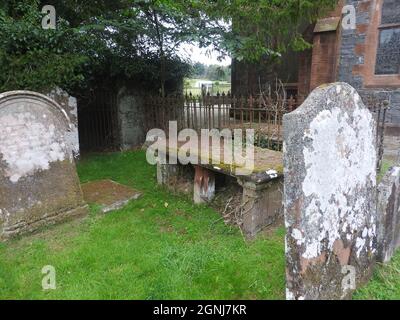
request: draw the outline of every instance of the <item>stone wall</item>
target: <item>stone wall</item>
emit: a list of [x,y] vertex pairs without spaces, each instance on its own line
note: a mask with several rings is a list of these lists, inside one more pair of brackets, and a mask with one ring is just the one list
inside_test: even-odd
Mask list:
[[143,95],[141,95],[137,92],[123,88],[119,91],[117,100],[118,108],[119,136],[120,146],[121,150],[126,150],[140,146],[145,142],[146,135],[145,128],[145,113]]
[[337,80],[348,83],[356,89],[365,100],[369,96],[373,95],[381,99],[389,100],[391,108],[387,115],[387,122],[400,125],[400,85],[395,86],[389,85],[389,81],[386,85],[370,85],[366,82],[367,78],[367,72],[366,68],[371,66],[371,61],[367,60],[369,54],[374,57],[372,50],[377,50],[376,43],[372,44],[368,43],[368,38],[379,33],[378,27],[373,20],[373,14],[376,10],[378,2],[374,0],[361,1],[357,0],[347,0],[347,5],[354,5],[356,9],[356,20],[357,24],[355,30],[342,30],[339,59],[338,78]]

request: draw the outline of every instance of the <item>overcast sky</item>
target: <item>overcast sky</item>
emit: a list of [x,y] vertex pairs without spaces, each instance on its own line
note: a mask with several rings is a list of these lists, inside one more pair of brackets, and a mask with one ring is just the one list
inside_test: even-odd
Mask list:
[[179,49],[181,54],[185,57],[190,59],[193,62],[199,62],[208,65],[215,64],[220,65],[227,66],[231,64],[231,60],[229,57],[221,61],[217,60],[218,54],[215,52],[211,52],[211,55],[208,55],[206,49],[201,49],[195,46],[185,44]]

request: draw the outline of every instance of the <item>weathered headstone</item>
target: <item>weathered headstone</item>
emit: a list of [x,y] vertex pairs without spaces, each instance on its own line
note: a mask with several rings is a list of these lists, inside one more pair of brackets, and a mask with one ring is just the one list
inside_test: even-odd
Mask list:
[[378,187],[378,235],[378,260],[385,263],[390,261],[396,251],[400,246],[400,167],[392,167],[383,178]]
[[377,247],[376,240],[376,212],[375,208],[376,174],[376,133],[375,121],[358,94],[350,85],[343,83],[337,83],[316,88],[300,108],[284,117],[284,207],[287,232],[286,241],[287,281],[287,299],[348,299],[355,288],[369,279],[373,269]]
[[65,136],[70,127],[70,123],[67,115],[57,103],[45,96],[37,93],[25,91],[14,91],[0,94],[0,239],[3,240],[22,233],[31,232],[41,227],[80,215],[86,214],[86,206],[83,199],[70,144],[67,141]]

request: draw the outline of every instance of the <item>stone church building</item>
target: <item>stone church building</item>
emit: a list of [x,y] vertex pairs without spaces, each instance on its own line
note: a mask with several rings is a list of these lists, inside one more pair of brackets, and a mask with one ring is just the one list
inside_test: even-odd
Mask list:
[[[365,100],[382,99],[389,100],[391,108],[387,116],[387,122],[400,127],[400,0],[341,0],[335,10],[312,26],[308,26],[304,32],[306,40],[313,44],[312,49],[299,53],[288,53],[284,60],[275,71],[274,78],[278,77],[285,83],[288,93],[297,95],[299,102],[303,101],[312,90],[322,84],[338,81],[347,82],[358,90]],[[268,80],[265,76],[265,72],[256,66],[234,61],[232,69],[232,90],[234,94],[240,94],[255,93],[259,91],[259,84]],[[344,5],[353,5],[356,11],[356,29],[343,29],[342,24],[342,10]]]

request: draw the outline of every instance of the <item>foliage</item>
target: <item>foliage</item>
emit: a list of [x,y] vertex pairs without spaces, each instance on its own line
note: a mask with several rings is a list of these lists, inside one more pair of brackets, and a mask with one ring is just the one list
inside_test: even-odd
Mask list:
[[191,74],[193,77],[202,78],[206,74],[206,70],[207,66],[201,63],[198,62],[192,65],[192,70]]
[[[206,0],[195,1],[196,7],[205,11],[209,19],[219,22],[222,31],[218,48],[224,52],[228,52],[238,60],[245,60],[249,62],[257,62],[264,58],[276,58],[289,49],[296,50],[303,50],[311,46],[304,39],[302,32],[306,26],[315,21],[329,10],[333,9],[338,2],[337,0],[261,0],[257,1],[239,0],[233,0],[228,2],[221,0],[210,1]],[[227,24],[231,28],[226,28]]]
[[[223,55],[229,54],[239,60],[258,61],[262,58],[272,58],[277,57],[288,48],[300,50],[308,46],[301,34],[302,27],[315,19],[337,2],[333,0],[263,0],[259,1],[237,0],[230,1],[214,0],[151,0],[147,1],[127,0],[108,1],[104,0],[11,0],[0,4],[0,66],[2,70],[0,77],[0,90],[23,89],[44,90],[59,86],[66,88],[77,85],[81,88],[87,89],[100,82],[105,82],[106,87],[114,85],[118,79],[122,81],[131,80],[141,84],[156,84],[161,93],[165,93],[167,86],[177,82],[190,72],[188,66],[178,54],[180,46],[185,43],[197,44],[202,47],[212,46]],[[56,6],[57,18],[57,30],[41,30],[41,9],[46,3]],[[220,80],[221,76],[211,76]]]
[[6,6],[0,7],[0,67],[2,71],[0,75],[0,91],[20,89],[30,89],[40,91],[69,83],[79,82],[84,78],[79,68],[85,61],[85,57],[75,50],[78,37],[62,20],[57,30],[43,30],[40,23],[42,16],[38,8],[38,1],[25,0],[23,1],[12,1]]
[[[95,1],[78,1],[74,0],[64,1],[13,0],[0,8],[0,65],[3,71],[0,77],[0,90],[30,89],[40,91],[47,91],[56,86],[67,88],[79,88],[86,90],[102,83],[107,87],[112,87],[118,80],[122,82],[129,80],[151,88],[158,82],[162,88],[168,83],[175,83],[189,72],[189,66],[164,45],[162,57],[156,46],[158,39],[154,28],[149,28],[149,19],[139,3],[130,1]],[[49,2],[57,8],[57,30],[43,30],[40,25],[43,16],[40,12],[41,7]],[[164,37],[163,44],[168,40]]]
[[[91,44],[90,48],[99,47],[103,49],[95,56],[99,66],[108,66],[105,70],[101,70],[104,76],[124,76],[139,83],[147,82],[153,85],[158,82],[157,87],[163,95],[168,84],[179,82],[189,71],[189,66],[177,55],[177,47],[183,42],[187,40],[188,35],[192,33],[183,10],[175,6],[174,2],[164,1],[121,1],[120,5],[115,7],[115,12],[104,10],[97,16],[82,24],[82,28],[96,40],[98,45]],[[95,74],[94,79],[98,78],[100,74]]]

